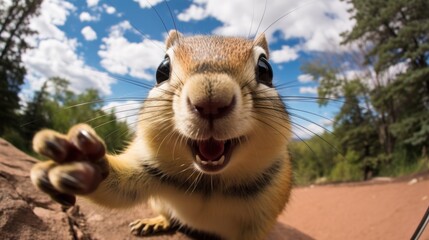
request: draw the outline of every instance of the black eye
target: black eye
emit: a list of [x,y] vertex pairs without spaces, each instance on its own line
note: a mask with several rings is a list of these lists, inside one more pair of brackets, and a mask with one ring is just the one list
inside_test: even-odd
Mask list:
[[263,54],[260,58],[259,56],[258,62],[256,68],[256,78],[258,82],[266,85],[270,87],[273,87],[272,82],[273,76],[273,72],[271,66],[268,62],[268,61]]
[[166,56],[159,66],[156,73],[156,79],[158,84],[159,84],[169,79],[170,75],[171,68],[170,65],[170,58],[167,56]]

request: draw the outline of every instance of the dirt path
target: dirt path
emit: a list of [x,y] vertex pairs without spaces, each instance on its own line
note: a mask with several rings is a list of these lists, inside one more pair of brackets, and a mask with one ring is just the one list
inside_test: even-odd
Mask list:
[[[429,178],[421,177],[413,180],[387,183],[327,186],[320,186],[295,189],[291,203],[282,215],[280,220],[316,239],[327,239],[331,240],[340,239],[363,239],[367,240],[378,239],[401,240],[410,238],[429,204]],[[426,230],[420,239],[429,240],[429,229]]]
[[[429,204],[429,177],[425,176],[410,182],[410,180],[385,183],[376,182],[370,183],[350,184],[296,188],[293,193],[293,197],[290,204],[281,216],[270,238],[272,240],[292,239],[349,240],[353,239],[360,240],[373,240],[378,239],[401,240],[410,238]],[[126,239],[125,236],[132,238],[129,234],[127,224],[133,219],[154,214],[146,207],[142,206],[137,209],[130,211],[126,214],[122,212],[93,210],[92,212],[86,212],[88,223],[93,229],[94,236],[103,239]],[[177,234],[171,237],[160,237],[155,239],[187,239]],[[423,233],[422,240],[429,240],[429,229]],[[81,203],[84,209],[88,209],[85,203]]]

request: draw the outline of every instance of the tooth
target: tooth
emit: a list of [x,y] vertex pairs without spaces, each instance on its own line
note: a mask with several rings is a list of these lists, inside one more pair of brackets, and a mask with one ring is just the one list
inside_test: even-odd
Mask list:
[[197,162],[201,163],[203,161],[201,159],[197,154],[196,157]]
[[218,161],[212,161],[211,164],[215,166],[218,165]]
[[210,163],[212,163],[207,161],[201,160],[201,159],[198,154],[197,156],[196,154],[196,158],[197,162],[202,164],[203,165],[208,165]]
[[218,163],[218,165],[223,165],[225,158],[225,157],[223,154],[222,157],[217,161]]

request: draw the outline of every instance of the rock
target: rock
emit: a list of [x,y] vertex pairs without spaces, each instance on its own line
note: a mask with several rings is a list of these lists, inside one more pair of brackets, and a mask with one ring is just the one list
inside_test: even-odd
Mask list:
[[413,185],[417,183],[418,183],[419,180],[416,178],[411,179],[408,183],[408,185]]
[[69,227],[67,217],[61,210],[59,206],[55,207],[55,204],[47,197],[37,191],[32,185],[29,178],[29,171],[35,160],[27,156],[12,146],[0,138],[0,233],[2,239],[73,239],[69,231]]
[[371,181],[376,182],[392,182],[393,180],[392,178],[388,177],[375,177],[371,179]]

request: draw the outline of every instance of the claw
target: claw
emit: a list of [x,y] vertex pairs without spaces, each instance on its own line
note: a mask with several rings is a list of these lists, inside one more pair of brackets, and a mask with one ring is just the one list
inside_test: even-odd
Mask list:
[[169,220],[160,214],[159,216],[153,218],[145,219],[140,219],[133,222],[129,224],[131,232],[135,235],[140,236],[146,236],[159,233],[165,232],[170,230],[171,225]]
[[73,206],[76,202],[76,197],[73,195],[61,193],[54,195],[50,195],[52,199],[61,204],[64,206]]
[[94,160],[102,158],[105,154],[105,147],[103,143],[96,135],[92,128],[85,124],[80,124],[75,126],[70,130],[68,134],[71,140],[76,147],[86,156],[87,156],[88,160]]
[[61,165],[56,167],[50,171],[48,175],[51,183],[58,189],[65,193],[76,194],[87,194],[93,192],[97,187],[102,180],[103,180],[100,172],[95,170],[95,169],[90,163],[84,162],[76,162],[65,165]]
[[71,128],[67,136],[51,130],[43,130],[37,133],[33,140],[33,147],[35,151],[53,160],[39,163],[34,166],[31,171],[31,179],[34,185],[41,190],[51,196],[52,199],[66,206],[74,205],[76,201],[75,195],[85,195],[94,192],[102,181],[108,176],[109,168],[107,160],[105,156],[105,147],[104,143],[90,126],[83,124],[78,124]]
[[70,151],[71,144],[61,135],[51,130],[45,130],[38,132],[35,136],[33,140],[33,147],[36,152],[49,158],[56,162],[61,163],[66,162]]

